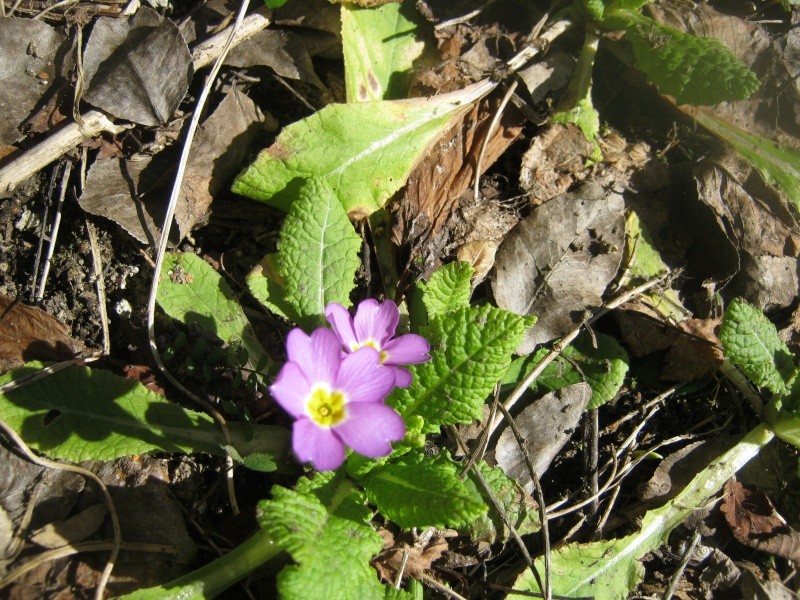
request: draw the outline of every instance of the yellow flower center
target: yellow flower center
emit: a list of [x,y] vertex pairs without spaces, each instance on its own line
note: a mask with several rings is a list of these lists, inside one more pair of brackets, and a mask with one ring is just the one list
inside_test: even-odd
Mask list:
[[388,357],[388,355],[386,352],[382,351],[379,344],[373,340],[368,340],[361,344],[353,343],[350,351],[354,352],[362,347],[370,347],[374,349],[379,352],[379,360],[380,364],[384,363]]
[[318,425],[322,427],[334,427],[343,421],[347,417],[345,406],[347,403],[347,397],[343,392],[336,390],[330,390],[322,386],[315,386],[312,390],[310,398],[307,404],[307,410],[310,418]]

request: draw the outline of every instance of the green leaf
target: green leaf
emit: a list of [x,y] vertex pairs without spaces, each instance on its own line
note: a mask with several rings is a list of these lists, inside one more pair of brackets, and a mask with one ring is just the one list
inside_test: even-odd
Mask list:
[[738,298],[733,300],[725,311],[720,328],[720,338],[725,356],[745,374],[755,385],[766,388],[777,395],[784,395],[789,393],[789,382],[795,372],[793,358],[787,347],[779,338],[775,326],[757,309]]
[[422,300],[424,304],[429,318],[447,313],[451,311],[469,306],[469,300],[471,293],[471,278],[474,272],[473,266],[466,262],[459,261],[444,265],[435,271],[431,276],[428,282],[420,282],[418,285],[422,292]]
[[308,600],[318,599],[383,598],[385,592],[369,562],[382,548],[381,538],[369,524],[371,512],[364,502],[363,494],[341,479],[330,479],[323,485],[305,493],[276,486],[272,487],[272,499],[259,503],[258,522],[272,539],[289,553],[297,564],[283,569],[277,579],[278,590],[282,598]]
[[[733,448],[708,465],[674,498],[661,507],[645,514],[638,532],[623,538],[583,544],[570,544],[559,548],[552,553],[553,597],[591,597],[597,600],[624,600],[641,580],[644,570],[641,561],[646,554],[655,550],[666,540],[670,532],[693,512],[707,503],[708,499],[719,491],[727,480],[760,451],[774,437],[767,425],[763,424],[753,430]],[[519,590],[540,593],[538,585],[530,570],[526,568],[512,587]],[[543,558],[535,560],[535,565],[540,573],[544,572]],[[529,596],[510,594],[508,598],[521,599]]]
[[[478,467],[493,495],[518,533],[522,535],[538,532],[541,528],[537,504],[533,499],[517,482],[510,478],[498,467],[492,467],[481,461]],[[509,539],[510,533],[503,520],[486,492],[479,482],[474,473],[470,470],[469,477],[489,508],[488,513],[481,516],[466,528],[466,532],[473,541],[484,541],[488,543],[504,542]]]
[[413,167],[432,143],[477,100],[493,89],[494,83],[483,81],[456,92],[428,98],[329,105],[312,115],[285,128],[272,146],[261,153],[253,164],[238,176],[233,185],[233,191],[287,211],[295,198],[300,182],[309,177],[325,178],[332,186],[345,209],[353,218],[366,216],[378,209],[404,184]]
[[533,325],[535,318],[520,316],[485,304],[485,306],[463,308],[432,318],[424,333],[432,346],[430,361],[408,367],[414,376],[412,384],[407,389],[396,389],[387,400],[405,419],[416,414],[424,418],[424,429],[426,433],[437,431],[441,425],[470,422],[481,417],[483,403],[510,363],[512,354],[520,342],[525,331]]
[[786,146],[782,146],[770,140],[750,134],[723,120],[705,111],[701,111],[694,117],[699,123],[719,138],[733,146],[746,160],[756,167],[766,182],[779,188],[799,212],[800,210],[800,150]]
[[392,2],[379,7],[363,8],[348,3],[341,6],[342,40],[345,65],[345,85],[348,102],[359,102],[407,98],[412,71],[424,57],[426,45],[422,38],[420,25],[409,19],[408,14],[419,14],[406,9],[408,5]]
[[[629,266],[622,284],[632,287],[668,273],[669,269],[656,249],[647,230],[641,222],[636,212],[632,210],[628,214],[625,225],[626,237],[626,256],[630,257]],[[688,314],[675,290],[670,288],[656,292],[649,292],[645,294],[653,308],[665,316],[681,322]]]
[[606,8],[609,12],[617,10],[626,10],[637,11],[642,7],[652,2],[654,0],[612,0],[607,6]]
[[[203,452],[224,456],[224,440],[218,425],[207,415],[182,408],[149,390],[137,381],[118,376],[103,370],[83,367],[69,367],[0,395],[0,418],[23,437],[30,447],[51,457],[76,462],[87,460],[110,460],[119,457],[161,451],[175,453]],[[233,445],[244,457],[253,452],[265,452],[274,457],[288,452],[289,431],[279,427],[236,424],[230,423]],[[0,376],[0,386],[39,372],[42,363],[30,363]]]
[[285,283],[277,271],[278,253],[273,253],[264,257],[244,279],[251,294],[260,304],[273,313],[295,324],[301,320],[294,306],[287,301],[285,295]]
[[467,485],[459,477],[459,465],[455,464],[445,450],[434,456],[426,456],[421,453],[409,454],[373,470],[360,482],[364,485],[368,499],[376,505],[381,513],[404,529],[433,526],[441,528],[463,526],[473,522],[486,512],[487,508],[482,499],[472,485]]
[[238,299],[222,276],[200,257],[191,253],[166,253],[157,295],[157,302],[167,315],[187,325],[192,324],[217,337],[230,346],[240,343],[248,355],[248,365],[252,368],[263,362],[270,364],[271,360],[258,340],[244,312]]
[[331,302],[336,302],[346,307],[351,305],[349,294],[355,286],[355,274],[360,264],[358,254],[361,247],[361,240],[328,183],[319,179],[310,179],[300,190],[297,200],[292,206],[281,229],[278,245],[278,271],[285,284],[284,292],[286,301],[301,321],[323,321],[324,307]]
[[[535,382],[536,389],[545,392],[554,391],[586,380],[592,390],[592,397],[586,409],[597,408],[614,398],[622,386],[629,367],[627,351],[612,337],[598,332],[593,338],[584,332],[549,365],[545,369]],[[533,357],[522,357],[528,359],[525,374],[531,371],[544,357],[550,351],[541,348]]]
[[288,0],[265,0],[265,4],[268,8],[273,9],[279,8],[285,5]]
[[631,10],[617,10],[607,12],[604,24],[625,30],[627,39],[633,47],[635,64],[661,92],[673,96],[678,104],[714,105],[722,101],[740,100],[749,97],[760,85],[756,76],[720,41],[712,38],[697,37],[662,25]]

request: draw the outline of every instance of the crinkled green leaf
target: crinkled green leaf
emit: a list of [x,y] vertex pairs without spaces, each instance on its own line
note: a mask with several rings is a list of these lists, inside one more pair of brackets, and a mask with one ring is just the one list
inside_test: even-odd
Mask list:
[[606,10],[610,11],[619,10],[630,10],[635,11],[652,2],[654,0],[611,0],[611,2],[607,2]]
[[455,464],[445,450],[434,456],[427,456],[419,452],[406,455],[373,470],[361,481],[371,502],[375,504],[383,515],[404,528],[433,526],[442,528],[463,526],[473,522],[486,512],[486,505],[473,486],[467,484],[459,478],[459,465]]
[[306,178],[319,177],[328,180],[347,213],[354,217],[366,216],[378,209],[404,184],[412,169],[432,142],[475,102],[494,87],[494,83],[483,81],[456,92],[427,98],[329,105],[312,115],[285,128],[271,147],[263,151],[252,164],[239,175],[232,186],[235,192],[287,211],[295,199],[299,184]]
[[364,8],[351,4],[343,4],[341,9],[342,31],[342,41],[345,65],[345,85],[348,102],[362,102],[374,100],[406,99],[412,71],[423,57],[426,47],[419,25],[410,19],[409,15],[419,14],[414,11],[407,10],[408,5],[393,2],[376,7]]
[[199,256],[191,253],[166,253],[157,295],[157,302],[167,315],[185,324],[193,324],[231,345],[241,344],[248,354],[248,364],[254,368],[257,364],[271,361],[256,336],[236,296],[222,276]]
[[364,502],[363,494],[338,478],[331,480],[321,487],[304,493],[277,486],[272,487],[272,499],[259,503],[258,522],[274,541],[286,550],[297,564],[286,567],[279,573],[277,580],[278,590],[282,598],[304,600],[322,599],[329,600],[359,598],[383,598],[385,591],[369,561],[380,551],[382,544],[380,537],[369,524],[371,512]]
[[793,205],[800,211],[800,150],[786,146],[782,146],[770,140],[750,134],[721,119],[705,111],[700,111],[695,117],[697,122],[724,141],[730,144],[747,160],[756,167],[767,183],[775,186],[784,193]]
[[[767,425],[760,425],[730,450],[711,463],[702,471],[674,498],[661,507],[645,514],[638,532],[623,538],[583,544],[569,544],[553,551],[551,576],[553,597],[590,597],[599,600],[625,600],[641,580],[644,573],[642,558],[665,542],[670,532],[695,510],[705,505],[739,469],[751,459],[774,437]],[[514,583],[513,588],[524,591],[540,592],[538,585],[530,570],[526,569]],[[534,561],[539,573],[544,572],[543,558]],[[510,594],[507,598],[522,599],[528,596]]]
[[598,21],[601,20],[605,9],[605,4],[604,0],[582,0],[582,4],[584,9],[591,18]]
[[513,351],[520,342],[525,331],[534,324],[535,318],[520,316],[488,305],[463,308],[432,318],[424,333],[432,347],[430,361],[409,367],[415,377],[408,388],[395,390],[386,401],[406,418],[417,414],[424,419],[424,432],[436,432],[441,425],[470,422],[481,417],[483,403],[510,363]]
[[[493,495],[518,533],[524,535],[537,532],[541,529],[538,506],[531,496],[517,482],[510,478],[498,467],[492,467],[481,461],[478,467]],[[488,543],[503,542],[509,539],[510,533],[503,520],[486,492],[479,482],[474,473],[470,470],[469,477],[488,506],[488,512],[467,526],[465,531],[473,541],[483,541]]]
[[[224,456],[224,439],[218,425],[207,415],[186,409],[149,390],[137,381],[118,376],[104,370],[81,367],[69,367],[0,395],[0,418],[19,434],[29,446],[51,457],[76,462],[87,460],[109,460],[123,456],[149,453],[158,451],[178,453],[201,452]],[[242,456],[256,452],[265,452],[274,457],[288,452],[288,430],[279,427],[237,424],[230,423],[233,445]],[[0,376],[0,386],[39,372],[42,363],[30,363]]]
[[311,179],[302,187],[296,200],[290,209],[280,232],[277,261],[278,272],[284,283],[285,301],[290,304],[301,321],[322,320],[325,306],[332,301],[347,307],[351,305],[349,295],[355,285],[355,275],[360,263],[358,256],[361,245],[361,240],[328,183],[319,179]]
[[607,12],[604,21],[609,26],[626,30],[626,38],[633,47],[636,68],[644,72],[650,81],[657,85],[661,92],[673,96],[678,104],[713,105],[723,101],[739,100],[749,97],[760,85],[756,76],[720,41],[712,38],[699,37],[664,26],[633,11],[621,9]]
[[429,318],[468,306],[471,293],[471,278],[474,272],[473,266],[463,260],[444,265],[435,271],[431,276],[428,282],[422,282],[418,285],[422,291],[422,300]]
[[[543,392],[554,391],[585,380],[592,388],[592,397],[586,408],[597,408],[614,398],[623,384],[629,367],[628,355],[624,349],[613,337],[600,333],[592,337],[583,332],[574,342],[562,351],[561,355],[546,367],[531,387]],[[520,357],[514,361],[504,376],[502,382],[506,386],[514,386],[528,375],[549,352],[549,349],[541,349],[532,355]]]
[[777,395],[786,395],[789,391],[788,384],[795,371],[792,354],[778,336],[775,326],[757,309],[738,298],[732,301],[725,311],[720,328],[720,338],[725,356],[745,374],[755,385],[766,388]]

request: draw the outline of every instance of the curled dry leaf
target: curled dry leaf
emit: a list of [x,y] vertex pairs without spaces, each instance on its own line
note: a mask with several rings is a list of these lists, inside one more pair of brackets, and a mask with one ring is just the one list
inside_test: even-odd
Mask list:
[[777,512],[768,497],[758,489],[748,487],[737,481],[729,481],[725,487],[725,496],[720,508],[726,519],[735,538],[741,543],[753,548],[783,557],[794,562],[800,562],[800,532],[789,526]]
[[46,548],[56,548],[74,544],[86,540],[97,532],[105,519],[108,509],[104,502],[90,506],[71,517],[62,521],[50,523],[32,533],[30,539],[33,543]]
[[0,370],[6,370],[20,366],[31,360],[57,361],[73,359],[85,350],[84,345],[70,336],[67,326],[39,308],[25,305],[8,296],[0,296]]
[[93,28],[84,53],[84,74],[86,81],[85,100],[116,117],[144,125],[155,126],[165,123],[172,115],[185,95],[193,74],[192,58],[187,46],[176,26],[150,8],[142,7],[132,16],[125,18],[98,18]]
[[606,193],[600,185],[592,183],[583,186],[575,192],[562,195],[538,207],[512,230],[498,249],[492,288],[498,306],[521,315],[538,315],[538,322],[526,335],[516,352],[523,354],[531,352],[535,346],[562,336],[573,329],[602,304],[602,296],[618,269],[624,245],[624,204],[621,194]]

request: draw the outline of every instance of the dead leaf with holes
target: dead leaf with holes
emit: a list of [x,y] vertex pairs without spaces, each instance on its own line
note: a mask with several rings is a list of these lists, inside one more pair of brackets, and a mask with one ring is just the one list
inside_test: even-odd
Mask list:
[[573,329],[602,304],[602,296],[618,270],[624,245],[624,203],[621,195],[612,192],[606,193],[600,185],[592,183],[583,186],[576,191],[562,195],[538,207],[510,232],[497,251],[492,289],[498,306],[520,315],[537,315],[538,322],[526,335],[516,352],[522,354],[530,353],[536,346],[561,337]]

